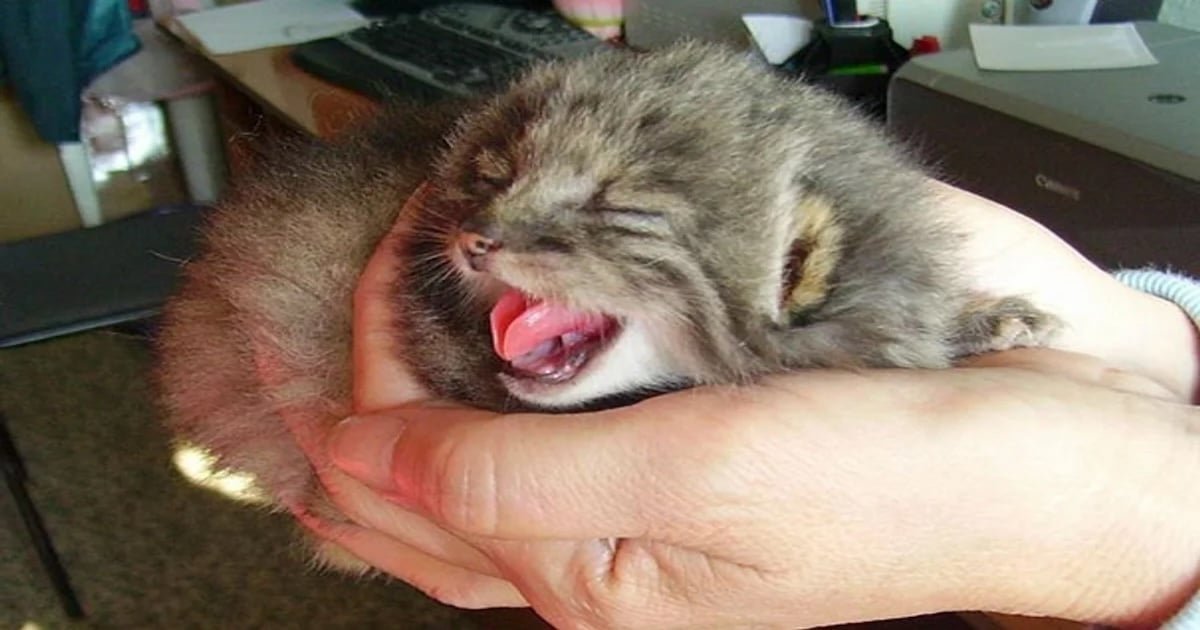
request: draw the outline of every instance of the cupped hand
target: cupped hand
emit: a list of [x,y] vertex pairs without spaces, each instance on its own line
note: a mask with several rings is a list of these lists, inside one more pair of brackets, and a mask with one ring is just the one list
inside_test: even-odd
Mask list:
[[[1105,369],[1083,357],[1045,351],[1018,351],[987,366],[946,370],[811,371],[772,378],[753,388],[700,388],[659,397],[627,408],[571,416],[509,415],[422,406],[401,408],[345,422],[332,437],[333,460],[394,503],[425,516],[490,559],[496,569],[544,618],[561,627],[716,627],[751,625],[804,627],[949,610],[979,609],[1124,623],[1160,619],[1194,589],[1200,542],[1193,525],[1200,516],[1200,502],[1190,476],[1200,472],[1196,409],[1112,386],[1159,394],[1163,390],[1145,379]],[[446,574],[440,594],[454,593],[471,605],[503,605]],[[367,559],[381,564],[392,559],[383,543]],[[408,532],[392,526],[386,533],[404,542]]]
[[[439,600],[466,607],[528,606],[523,597],[507,580],[502,579],[496,565],[477,548],[417,512],[404,509],[332,464],[328,455],[325,410],[292,407],[278,410],[294,439],[309,460],[337,515],[330,515],[308,503],[284,498],[284,503],[301,524],[323,541],[325,559],[348,554],[366,565],[407,582]],[[393,316],[389,308],[396,278],[397,249],[414,209],[430,192],[423,186],[408,201],[393,229],[383,238],[367,264],[354,294],[353,378],[352,407],[359,412],[417,403],[435,405],[397,353]],[[261,343],[254,347],[259,378],[267,382],[286,382],[282,361],[277,361],[269,343]],[[343,559],[333,561],[340,565],[349,564]]]
[[[1113,388],[1179,398],[1188,384],[1160,362],[1149,361],[1110,339],[1121,335],[1111,300],[1131,298],[1127,291],[1039,227],[991,203],[951,189],[947,203],[969,234],[967,272],[982,290],[1025,294],[1068,322],[1061,347],[1097,354],[1127,370],[1073,354],[1033,351],[986,357],[975,367],[941,371],[806,372],[774,378],[753,389],[707,388],[668,395],[625,409],[573,416],[504,416],[431,404],[397,356],[386,296],[394,277],[394,243],[382,244],[360,282],[355,304],[355,418],[332,436],[333,467],[319,446],[308,450],[332,498],[353,524],[333,524],[310,515],[303,519],[318,535],[445,602],[468,607],[531,605],[555,624],[578,627],[761,624],[811,625],[965,608],[999,609],[1098,620],[1147,619],[1177,604],[1193,578],[1194,540],[1178,526],[1196,518],[1176,498],[1191,491],[1160,477],[1164,460],[1185,464],[1193,444],[1180,427],[1197,422],[1188,408]],[[1146,542],[1122,522],[1096,517],[1149,489],[1162,495],[1163,508],[1142,521],[1157,528],[1155,541]],[[1174,317],[1163,305],[1144,301],[1130,312]],[[1145,581],[1126,580],[1105,570],[1118,562]],[[1138,458],[1117,451],[1136,443]],[[1089,337],[1103,327],[1103,342]]]

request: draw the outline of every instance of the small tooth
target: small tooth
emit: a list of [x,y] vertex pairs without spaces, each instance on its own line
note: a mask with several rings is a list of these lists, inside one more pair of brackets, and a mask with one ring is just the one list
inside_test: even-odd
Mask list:
[[551,338],[541,343],[531,350],[511,360],[511,363],[518,368],[525,369],[539,362],[546,357],[558,351],[560,343],[558,338]]
[[568,358],[564,366],[567,369],[574,371],[584,364],[590,357],[592,353],[589,349],[582,349],[571,354]]
[[554,352],[558,349],[560,343],[558,338],[552,338],[542,342],[533,349],[525,354],[523,357],[532,360],[540,359]]

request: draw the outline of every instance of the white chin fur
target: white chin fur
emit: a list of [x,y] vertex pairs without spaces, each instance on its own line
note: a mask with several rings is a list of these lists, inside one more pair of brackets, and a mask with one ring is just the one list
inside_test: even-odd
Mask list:
[[609,395],[666,385],[679,380],[683,372],[663,346],[669,339],[660,333],[653,332],[641,323],[629,322],[622,329],[617,339],[597,356],[593,357],[580,373],[567,383],[549,384],[528,380],[504,377],[503,381],[511,394],[520,400],[542,408],[553,409],[570,408]]

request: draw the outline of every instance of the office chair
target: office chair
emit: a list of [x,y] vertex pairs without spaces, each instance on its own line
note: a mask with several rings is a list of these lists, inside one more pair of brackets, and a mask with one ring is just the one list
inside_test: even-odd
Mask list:
[[[0,244],[0,348],[8,348],[93,329],[145,321],[156,314],[174,286],[181,262],[192,256],[196,229],[203,210],[189,206],[152,211],[96,227],[29,239],[10,244]],[[6,424],[4,413],[0,408],[0,468],[35,549],[68,618],[83,618],[84,612],[39,513],[27,490],[28,472]]]

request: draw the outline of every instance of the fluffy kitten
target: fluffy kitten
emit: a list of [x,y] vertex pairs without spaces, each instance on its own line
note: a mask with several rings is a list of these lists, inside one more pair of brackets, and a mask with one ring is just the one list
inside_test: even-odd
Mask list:
[[[424,181],[429,195],[406,232],[395,304],[405,356],[433,393],[484,407],[562,409],[613,404],[615,399],[694,384],[750,382],[756,375],[799,367],[948,367],[953,357],[1031,340],[1048,330],[1050,320],[1019,299],[971,295],[955,273],[957,239],[942,223],[934,193],[903,151],[837,98],[776,75],[739,54],[693,43],[646,55],[615,52],[536,68],[504,94],[469,108],[454,124],[449,109],[387,114],[369,128],[332,143],[293,147],[235,188],[206,226],[203,254],[186,266],[183,289],[166,310],[160,342],[160,380],[172,427],[182,437],[210,448],[228,466],[253,473],[279,502],[303,504],[317,495],[309,468],[285,431],[276,411],[285,406],[310,410],[332,422],[348,412],[350,299],[358,273],[410,194]],[[275,347],[291,378],[268,389],[257,378],[252,347]]]
[[804,367],[948,367],[954,357],[1005,346],[1022,334],[1027,342],[1045,330],[1049,320],[1020,299],[970,295],[955,274],[957,239],[943,224],[927,179],[882,133],[835,97],[780,77],[737,53],[696,44],[646,56],[615,54],[540,69],[465,119],[429,181],[434,193],[411,237],[397,308],[404,314],[405,350],[435,392],[491,408],[572,408],[609,402],[609,397],[703,383],[738,383],[765,373]]

